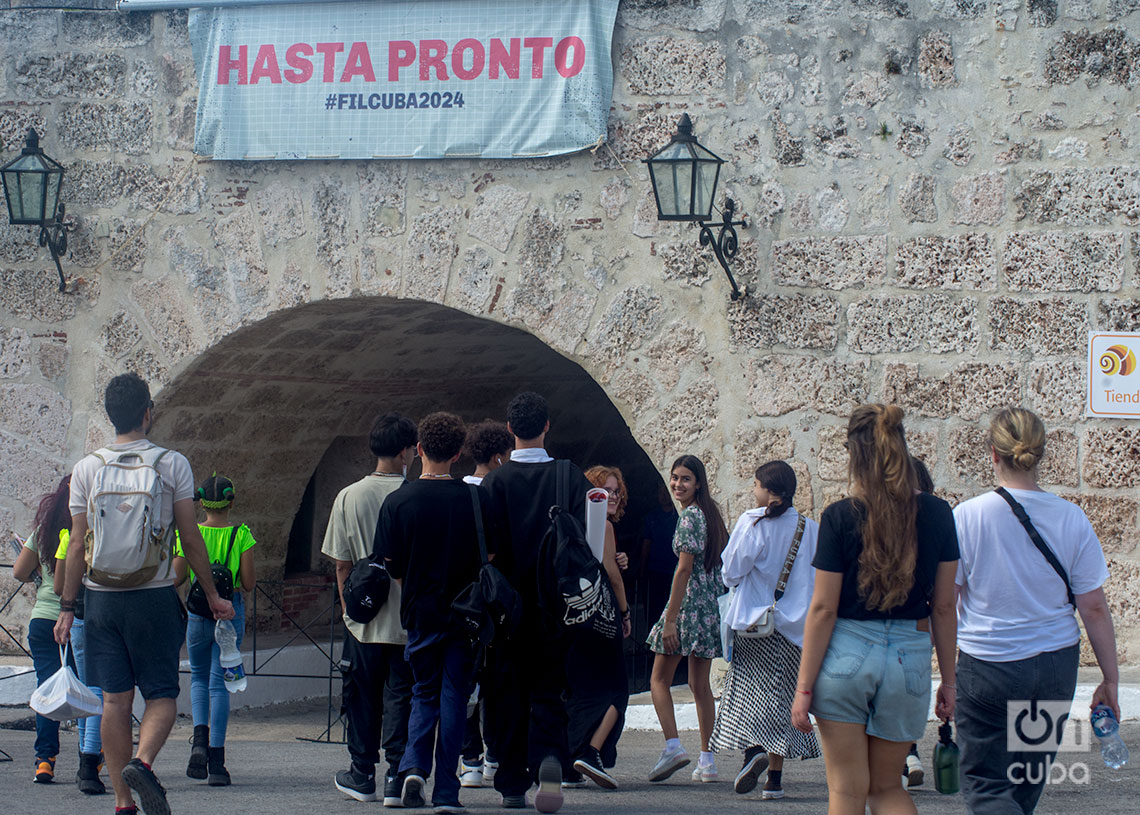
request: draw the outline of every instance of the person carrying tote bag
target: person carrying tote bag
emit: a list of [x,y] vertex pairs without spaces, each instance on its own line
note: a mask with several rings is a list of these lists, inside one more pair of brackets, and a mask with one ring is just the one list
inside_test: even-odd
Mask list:
[[724,552],[721,574],[724,584],[734,589],[725,620],[735,635],[733,653],[717,713],[710,745],[714,751],[737,749],[744,750],[744,762],[734,781],[734,791],[744,795],[757,787],[760,775],[767,769],[767,779],[760,796],[765,800],[783,798],[782,773],[784,758],[819,758],[820,749],[814,734],[804,734],[791,726],[790,715],[799,668],[804,620],[811,597],[814,572],[811,566],[818,538],[818,524],[795,511],[793,500],[797,485],[794,470],[784,461],[771,461],[756,469],[753,493],[758,507],[744,513],[738,520]]

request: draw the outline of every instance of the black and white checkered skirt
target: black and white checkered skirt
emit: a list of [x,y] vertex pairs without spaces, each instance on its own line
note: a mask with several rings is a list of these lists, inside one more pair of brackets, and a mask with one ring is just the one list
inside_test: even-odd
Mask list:
[[766,638],[735,638],[733,656],[717,709],[715,723],[710,743],[712,750],[721,751],[761,746],[767,751],[789,758],[815,758],[821,755],[816,735],[803,733],[793,727],[789,719],[800,662],[801,650],[777,631]]

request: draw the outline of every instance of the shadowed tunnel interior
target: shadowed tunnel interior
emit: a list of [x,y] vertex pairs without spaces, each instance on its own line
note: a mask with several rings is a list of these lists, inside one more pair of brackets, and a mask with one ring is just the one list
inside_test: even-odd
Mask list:
[[[318,302],[278,313],[233,333],[203,353],[158,396],[153,439],[186,453],[199,480],[215,470],[234,479],[238,491],[233,518],[249,524],[257,540],[258,576],[270,580],[309,572],[330,573],[331,565],[319,552],[332,501],[341,488],[371,471],[375,463],[367,445],[367,434],[377,414],[395,410],[416,419],[436,410],[451,410],[470,422],[490,418],[504,421],[507,403],[520,390],[535,390],[548,398],[551,413],[550,452],[580,465],[611,464],[622,468],[630,489],[630,506],[618,532],[622,544],[636,544],[641,518],[655,505],[660,476],[603,390],[583,369],[526,332],[431,303],[380,297]],[[471,473],[474,463],[460,460],[455,475]]]

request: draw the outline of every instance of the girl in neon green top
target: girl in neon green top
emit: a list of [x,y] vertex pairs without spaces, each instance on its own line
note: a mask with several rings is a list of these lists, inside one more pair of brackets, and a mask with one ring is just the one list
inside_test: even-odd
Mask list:
[[[210,786],[224,786],[230,784],[230,776],[224,765],[224,743],[229,714],[229,694],[225,687],[219,659],[219,649],[214,639],[215,621],[190,612],[187,625],[187,645],[191,671],[191,697],[194,732],[187,774],[190,778],[207,779]],[[255,587],[255,572],[252,548],[256,542],[247,526],[232,524],[228,516],[237,492],[232,481],[215,473],[197,489],[194,500],[201,502],[207,518],[199,527],[211,561],[228,569],[233,580],[234,627],[240,647],[244,631],[244,603],[242,591],[253,591]],[[182,554],[180,541],[176,541],[174,566],[177,584],[195,577]]]

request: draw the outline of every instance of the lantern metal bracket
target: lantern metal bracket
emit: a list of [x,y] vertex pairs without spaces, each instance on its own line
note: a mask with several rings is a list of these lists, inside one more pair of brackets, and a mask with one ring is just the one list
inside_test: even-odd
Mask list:
[[731,300],[736,301],[743,296],[731,272],[728,261],[736,257],[739,245],[736,227],[748,228],[745,220],[734,221],[735,203],[730,197],[725,202],[719,233],[715,237],[711,228],[717,225],[715,221],[705,222],[699,220],[700,233],[699,242],[702,247],[711,246],[716,258],[722,267],[732,287]]
[[39,239],[39,246],[48,248],[55,263],[59,277],[59,292],[66,292],[67,282],[62,269],[60,258],[67,250],[67,233],[74,225],[64,222],[65,207],[61,202],[53,220],[43,223],[40,228]]

